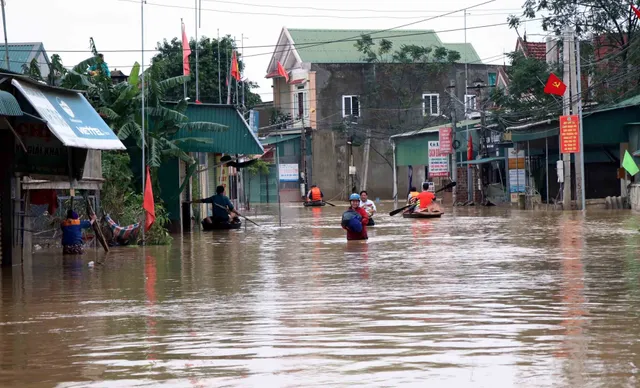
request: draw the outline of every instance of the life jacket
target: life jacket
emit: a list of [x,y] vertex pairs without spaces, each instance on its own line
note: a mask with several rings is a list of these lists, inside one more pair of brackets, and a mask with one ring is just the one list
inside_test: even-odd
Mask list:
[[362,232],[362,216],[357,212],[351,208],[344,212],[342,218],[342,226],[348,229],[353,232],[358,233]]
[[419,194],[420,193],[416,191],[412,191],[411,193],[410,191],[410,198],[414,198],[418,196]]
[[81,221],[78,219],[66,219],[61,222],[61,227],[65,227],[77,225],[80,225]]
[[322,200],[322,196],[321,191],[318,187],[315,187],[310,190],[311,194],[311,201],[320,201]]

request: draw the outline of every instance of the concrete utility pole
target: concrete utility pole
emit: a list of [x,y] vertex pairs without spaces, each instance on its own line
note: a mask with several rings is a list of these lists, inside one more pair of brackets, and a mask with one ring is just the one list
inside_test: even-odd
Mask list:
[[[301,176],[302,180],[301,185],[301,197],[304,197],[307,191],[307,170],[306,166],[307,150],[306,131],[304,117],[304,111],[301,120],[302,125],[301,132],[301,161],[300,159]],[[305,102],[303,102],[303,107],[305,106]]]
[[[456,116],[456,111],[452,94],[450,93],[450,103],[452,126],[452,144],[456,139],[456,131],[457,127]],[[451,179],[453,182],[457,182],[457,150],[453,148],[451,155]],[[457,202],[457,186],[452,187],[452,198],[453,206],[455,206]]]
[[[571,210],[571,154],[562,154],[564,176],[563,185],[563,210]],[[572,52],[571,48],[573,41],[573,31],[569,28],[564,30],[563,57],[563,78],[566,82],[571,80],[571,72]],[[570,88],[567,88],[563,97],[563,115],[570,115],[571,101]]]
[[6,69],[10,71],[10,65],[8,45],[7,28],[6,22],[5,7],[5,0],[0,0],[2,7],[2,15],[4,32],[5,48],[5,55]]
[[361,187],[361,190],[366,190],[367,188],[368,173],[369,163],[370,148],[371,138],[371,130],[367,129],[363,155],[363,179]]
[[580,41],[574,37],[574,41],[572,47],[574,54],[574,70],[572,73],[574,82],[572,82],[573,110],[573,114],[579,116],[579,152],[575,156],[576,184],[576,196],[579,208],[584,211],[586,207],[584,158],[583,130],[584,131],[582,119],[582,96],[581,79],[580,56]]

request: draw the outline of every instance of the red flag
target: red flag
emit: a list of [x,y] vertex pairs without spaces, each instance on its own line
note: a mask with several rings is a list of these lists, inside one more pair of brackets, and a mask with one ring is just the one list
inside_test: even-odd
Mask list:
[[470,136],[468,141],[467,160],[470,161],[473,159],[473,144],[472,137]]
[[544,91],[545,93],[554,95],[563,96],[565,92],[567,87],[555,74],[551,73],[545,86]]
[[634,12],[639,19],[640,17],[640,10],[637,8],[632,4],[631,3],[631,7]]
[[189,42],[186,35],[184,23],[182,23],[182,37],[183,59],[183,74],[184,76],[188,76],[190,75],[190,71],[189,60],[188,58],[191,53]]
[[288,74],[280,62],[278,60],[277,65],[277,69],[278,75],[279,75],[285,78],[285,81],[288,82],[289,78]]
[[155,207],[150,173],[150,169],[147,165],[146,169],[146,173],[147,173],[145,186],[144,193],[143,208],[146,212],[145,225],[145,231],[149,230],[155,221]]
[[237,80],[235,81],[240,81],[241,78],[239,68],[235,50],[232,54],[231,72],[231,76]]

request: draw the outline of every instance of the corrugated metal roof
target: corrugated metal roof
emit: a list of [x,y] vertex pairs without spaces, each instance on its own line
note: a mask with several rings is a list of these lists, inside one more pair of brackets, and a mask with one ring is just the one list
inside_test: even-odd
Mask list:
[[461,59],[460,57],[459,63],[480,64],[482,63],[481,58],[480,58],[472,44],[468,43],[443,43],[443,46],[449,50],[451,50],[459,52]]
[[[45,51],[42,42],[29,42],[27,43],[9,43],[8,47],[9,49],[9,67],[7,67],[5,56],[5,44],[0,44],[0,68],[9,70],[18,73],[23,73],[22,65],[27,64],[41,51]],[[40,66],[46,66],[46,64],[39,63]]]
[[298,135],[293,135],[271,136],[264,139],[261,139],[260,141],[262,145],[269,145],[278,143],[298,138],[302,137],[299,133]]
[[5,91],[0,91],[0,115],[9,116],[22,116],[23,113],[16,98],[10,93]]
[[[401,138],[416,136],[432,133],[438,133],[440,128],[451,127],[450,123],[440,125],[426,128],[424,128],[419,130],[411,131],[391,136],[390,139],[394,139]],[[464,120],[457,123],[457,127],[460,128],[466,127],[467,125],[472,126],[479,124],[482,120]]]
[[259,140],[234,106],[228,105],[206,104],[189,104],[185,113],[191,122],[208,122],[217,123],[229,127],[226,131],[219,132],[197,131],[188,131],[182,128],[175,136],[176,139],[182,139],[190,137],[211,139],[213,144],[194,143],[185,143],[180,145],[182,149],[188,152],[201,152],[254,155],[263,154],[264,150]]
[[462,50],[466,52],[469,63],[480,63],[480,59],[471,44],[443,44],[434,30],[397,30],[381,32],[374,30],[336,30],[314,29],[288,29],[298,53],[304,62],[317,63],[365,63],[364,56],[355,46],[356,40],[363,35],[370,35],[377,46],[383,38],[393,43],[393,48],[397,49],[404,45],[416,45],[424,47],[442,46],[460,51],[461,58],[464,58]]

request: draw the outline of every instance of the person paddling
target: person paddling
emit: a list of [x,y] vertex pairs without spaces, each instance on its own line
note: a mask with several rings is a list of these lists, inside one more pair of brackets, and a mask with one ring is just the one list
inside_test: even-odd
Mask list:
[[[422,192],[417,196],[410,199],[417,203],[418,211],[421,212],[427,211],[430,206],[436,198],[435,194],[429,191],[429,183],[425,182],[422,186]],[[410,208],[411,212],[415,212],[415,207]]]
[[306,201],[309,202],[322,202],[324,196],[321,190],[316,185],[312,185],[310,190],[309,191],[306,196]]
[[240,220],[234,211],[234,207],[229,198],[224,195],[225,187],[221,185],[216,187],[216,194],[207,198],[190,201],[189,203],[204,203],[213,204],[212,217],[207,217],[202,221],[210,224],[213,223],[228,223],[232,222],[236,223]]
[[349,196],[350,205],[349,209],[343,213],[342,222],[342,228],[347,231],[347,240],[364,240],[368,239],[366,227],[369,221],[369,217],[367,213],[360,205],[360,195],[354,193]]
[[369,217],[369,221],[367,226],[375,226],[375,223],[373,219],[373,215],[377,212],[377,209],[375,203],[369,199],[368,200],[368,195],[367,191],[363,190],[360,194],[360,205],[367,213]]

